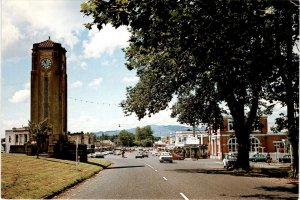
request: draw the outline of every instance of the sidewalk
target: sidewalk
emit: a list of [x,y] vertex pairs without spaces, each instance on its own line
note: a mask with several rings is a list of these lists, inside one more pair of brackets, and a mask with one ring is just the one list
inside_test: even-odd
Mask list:
[[291,164],[290,163],[286,163],[272,162],[269,164],[265,162],[250,162],[250,167],[253,168],[276,168],[276,169],[280,168],[289,169]]
[[269,164],[264,162],[250,162],[250,167],[251,167],[253,172],[258,172],[258,173],[266,175],[270,177],[287,178],[289,177],[290,165],[292,164],[288,163],[285,163],[273,162]]

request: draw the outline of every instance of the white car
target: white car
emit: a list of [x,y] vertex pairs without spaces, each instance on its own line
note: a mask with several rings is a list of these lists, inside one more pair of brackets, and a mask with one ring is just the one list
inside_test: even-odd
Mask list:
[[159,160],[162,164],[162,162],[167,161],[171,163],[173,162],[173,158],[171,154],[168,152],[162,152],[159,157]]
[[232,168],[236,165],[237,159],[236,155],[227,154],[223,160],[223,164],[224,168],[228,169],[231,168]]
[[94,158],[104,158],[104,154],[101,152],[96,152],[91,156]]

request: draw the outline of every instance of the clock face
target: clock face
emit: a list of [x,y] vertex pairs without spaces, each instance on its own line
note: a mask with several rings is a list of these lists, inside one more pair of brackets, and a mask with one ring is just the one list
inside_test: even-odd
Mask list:
[[43,58],[41,61],[41,66],[46,69],[50,68],[52,63],[50,59],[48,58]]

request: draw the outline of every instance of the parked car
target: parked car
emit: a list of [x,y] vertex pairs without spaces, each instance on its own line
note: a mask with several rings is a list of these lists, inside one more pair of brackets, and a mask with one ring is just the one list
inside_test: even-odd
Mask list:
[[249,161],[258,162],[267,162],[267,159],[265,155],[261,154],[254,154],[253,156],[249,158]]
[[228,154],[226,155],[225,156],[223,160],[223,164],[224,168],[228,169],[232,168],[236,165],[237,161],[237,157],[236,155]]
[[117,150],[113,152],[113,155],[121,155],[122,151],[121,153],[121,150]]
[[175,160],[184,160],[184,157],[178,154],[174,153],[172,155],[172,159]]
[[135,157],[136,159],[139,158],[144,158],[143,153],[143,151],[139,150],[138,150]]
[[162,152],[159,157],[159,160],[162,164],[162,162],[167,161],[171,163],[173,162],[173,158],[171,154],[168,152]]
[[290,163],[291,161],[291,157],[288,153],[287,155],[283,155],[283,157],[279,158],[279,162],[286,163]]
[[95,152],[93,156],[95,158],[104,158],[104,154],[101,152]]

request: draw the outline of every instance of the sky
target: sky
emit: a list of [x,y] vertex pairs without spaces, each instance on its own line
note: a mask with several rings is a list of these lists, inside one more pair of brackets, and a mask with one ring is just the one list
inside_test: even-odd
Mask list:
[[[0,89],[1,97],[1,114],[0,129],[1,137],[5,136],[5,131],[17,127],[27,126],[30,119],[30,81],[32,45],[46,40],[50,37],[52,41],[63,44],[67,51],[68,99],[68,132],[91,132],[124,129],[155,124],[160,125],[175,125],[179,124],[175,119],[170,117],[170,110],[162,111],[151,118],[147,117],[139,121],[135,115],[125,116],[119,104],[126,96],[126,87],[135,85],[139,80],[134,71],[130,71],[126,68],[123,48],[127,47],[130,34],[126,27],[114,28],[110,25],[105,26],[100,32],[94,26],[92,30],[86,29],[83,24],[92,20],[80,13],[80,5],[84,0],[1,0],[1,7],[1,85]],[[274,116],[284,110],[277,106]],[[273,123],[275,117],[270,116],[268,122]]]
[[179,124],[175,119],[170,118],[170,111],[163,111],[149,118],[138,121],[135,114],[126,118],[119,104],[126,96],[126,87],[135,85],[139,80],[135,75],[135,71],[130,71],[126,68],[124,54],[121,48],[127,47],[130,34],[126,27],[114,28],[108,24],[100,33],[95,27],[90,31],[82,25],[91,20],[80,12],[80,5],[84,0],[2,0],[2,4],[1,29],[2,27],[1,54],[1,121],[0,125],[1,137],[3,137],[6,130],[27,125],[30,118],[30,81],[32,45],[46,40],[50,37],[52,41],[59,43],[67,50],[68,100],[68,130],[72,132],[82,131],[90,132],[130,128],[152,124],[164,125]]

